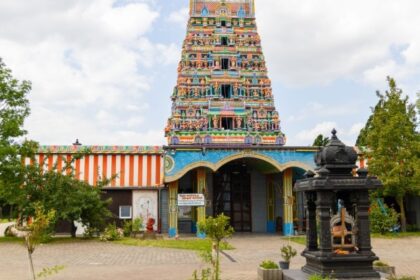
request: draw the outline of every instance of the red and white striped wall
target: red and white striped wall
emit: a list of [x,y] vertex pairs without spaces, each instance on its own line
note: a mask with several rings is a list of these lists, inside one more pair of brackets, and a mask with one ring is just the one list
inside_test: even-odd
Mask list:
[[[119,153],[95,152],[97,153],[89,153],[81,158],[74,161],[72,165],[75,171],[75,175],[77,179],[85,181],[92,185],[96,185],[97,181],[103,178],[111,178],[116,175],[116,177],[111,181],[107,187],[158,187],[163,186],[163,158],[161,153],[144,153],[140,154],[128,153],[123,154]],[[58,154],[46,153],[39,153],[34,157],[37,163],[44,166],[44,170],[52,170],[56,164],[58,170],[62,170],[66,161],[70,162],[75,153],[62,153]],[[32,160],[26,159],[25,164],[30,165]]]

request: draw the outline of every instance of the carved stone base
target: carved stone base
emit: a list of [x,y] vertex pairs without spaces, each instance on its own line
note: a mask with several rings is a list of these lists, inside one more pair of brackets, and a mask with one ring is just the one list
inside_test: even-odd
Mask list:
[[307,251],[302,254],[306,259],[306,265],[302,267],[302,271],[309,274],[316,274],[324,276],[328,276],[339,279],[380,279],[380,274],[373,269],[373,261],[379,259],[374,255],[362,255],[358,254],[340,255],[332,254],[334,253],[324,255],[319,252],[309,252]]
[[[283,280],[308,280],[311,275],[306,273],[301,270],[283,270]],[[368,277],[364,278],[347,278],[344,280],[377,280],[380,278],[371,278]],[[386,275],[381,275],[381,279],[386,279],[385,276]]]

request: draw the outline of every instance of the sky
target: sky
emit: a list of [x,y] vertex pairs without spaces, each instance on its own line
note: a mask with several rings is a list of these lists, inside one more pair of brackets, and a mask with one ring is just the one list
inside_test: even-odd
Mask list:
[[[32,90],[29,95],[31,114],[24,124],[30,138],[44,145],[70,145],[77,137],[83,145],[166,145],[163,129],[170,114],[171,103],[170,96],[176,83],[177,69],[188,18],[189,0],[0,0],[0,57],[18,79],[32,81]],[[389,75],[395,78],[399,87],[414,101],[420,89],[420,36],[418,32],[420,24],[420,1],[416,0],[256,0],[257,24],[272,84],[276,106],[281,118],[282,131],[287,135],[287,146],[311,145],[317,134],[329,135],[332,128],[337,128],[339,139],[352,146],[377,101],[376,90],[384,91],[387,87],[386,78]]]

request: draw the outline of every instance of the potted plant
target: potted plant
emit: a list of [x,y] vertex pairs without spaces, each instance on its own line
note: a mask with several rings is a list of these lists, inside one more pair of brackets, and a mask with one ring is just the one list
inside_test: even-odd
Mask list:
[[258,270],[258,279],[261,280],[282,280],[282,271],[276,263],[270,260],[265,260],[259,265]]
[[291,258],[296,256],[297,255],[297,251],[290,245],[284,245],[281,249],[281,256],[283,259],[283,261],[280,261],[279,264],[281,269],[289,269],[290,262]]

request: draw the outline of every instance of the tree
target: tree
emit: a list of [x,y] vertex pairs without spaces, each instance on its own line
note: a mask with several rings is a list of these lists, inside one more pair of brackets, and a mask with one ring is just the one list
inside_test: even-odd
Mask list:
[[[87,182],[79,180],[75,177],[75,172],[72,167],[72,163],[75,159],[79,159],[84,155],[75,155],[72,161],[68,162],[66,161],[61,170],[57,170],[57,165],[51,170],[45,171],[42,165],[34,164],[27,167],[25,182],[20,188],[19,197],[21,200],[15,201],[20,210],[21,216],[26,217],[32,216],[35,210],[35,206],[39,203],[47,210],[56,210],[56,219],[70,222],[72,226],[72,237],[76,237],[76,228],[73,223],[78,220],[84,225],[95,228],[100,229],[104,228],[106,221],[111,215],[107,207],[110,201],[105,201],[101,199],[102,186],[108,181],[99,181],[97,186],[91,186]],[[26,197],[25,200],[20,198]]]
[[325,137],[321,134],[319,134],[314,141],[314,142],[312,146],[322,147],[326,146],[329,142],[330,141],[329,137]]
[[[7,68],[0,58],[0,211],[2,205],[9,204],[9,200],[5,198],[5,187],[16,186],[20,185],[24,177],[24,170],[20,160],[22,156],[30,156],[35,150],[37,146],[36,142],[26,141],[20,143],[16,140],[20,137],[24,136],[26,132],[23,128],[24,121],[30,112],[27,96],[31,89],[31,83],[27,81],[20,82],[12,76],[11,70]],[[17,189],[10,187],[8,191]],[[8,197],[14,197],[9,192]]]
[[229,220],[230,218],[226,216],[223,213],[215,218],[209,217],[205,220],[198,223],[198,231],[204,233],[207,237],[211,239],[213,244],[213,247],[216,253],[216,260],[212,261],[214,270],[213,277],[214,280],[220,280],[220,244],[223,239],[229,237],[233,234],[234,230],[230,225]]
[[32,257],[32,255],[36,248],[42,241],[45,236],[49,233],[49,229],[52,223],[55,218],[56,212],[55,210],[45,211],[42,205],[38,203],[35,207],[35,212],[32,223],[29,224],[26,229],[27,233],[25,237],[25,245],[27,249],[30,266],[32,277],[35,280],[36,278]]
[[402,97],[403,91],[398,88],[394,79],[388,77],[389,89],[383,94],[376,92],[379,100],[365,126],[361,131],[357,141],[357,145],[363,146],[368,160],[370,173],[377,176],[382,180],[384,187],[382,191],[382,195],[394,197],[401,210],[401,227],[404,232],[406,229],[406,218],[404,206],[404,200],[407,194],[420,194],[420,188],[418,184],[420,178],[420,162],[419,158],[420,152],[420,138],[419,134],[416,130],[416,114],[414,105],[410,104],[407,97]]

